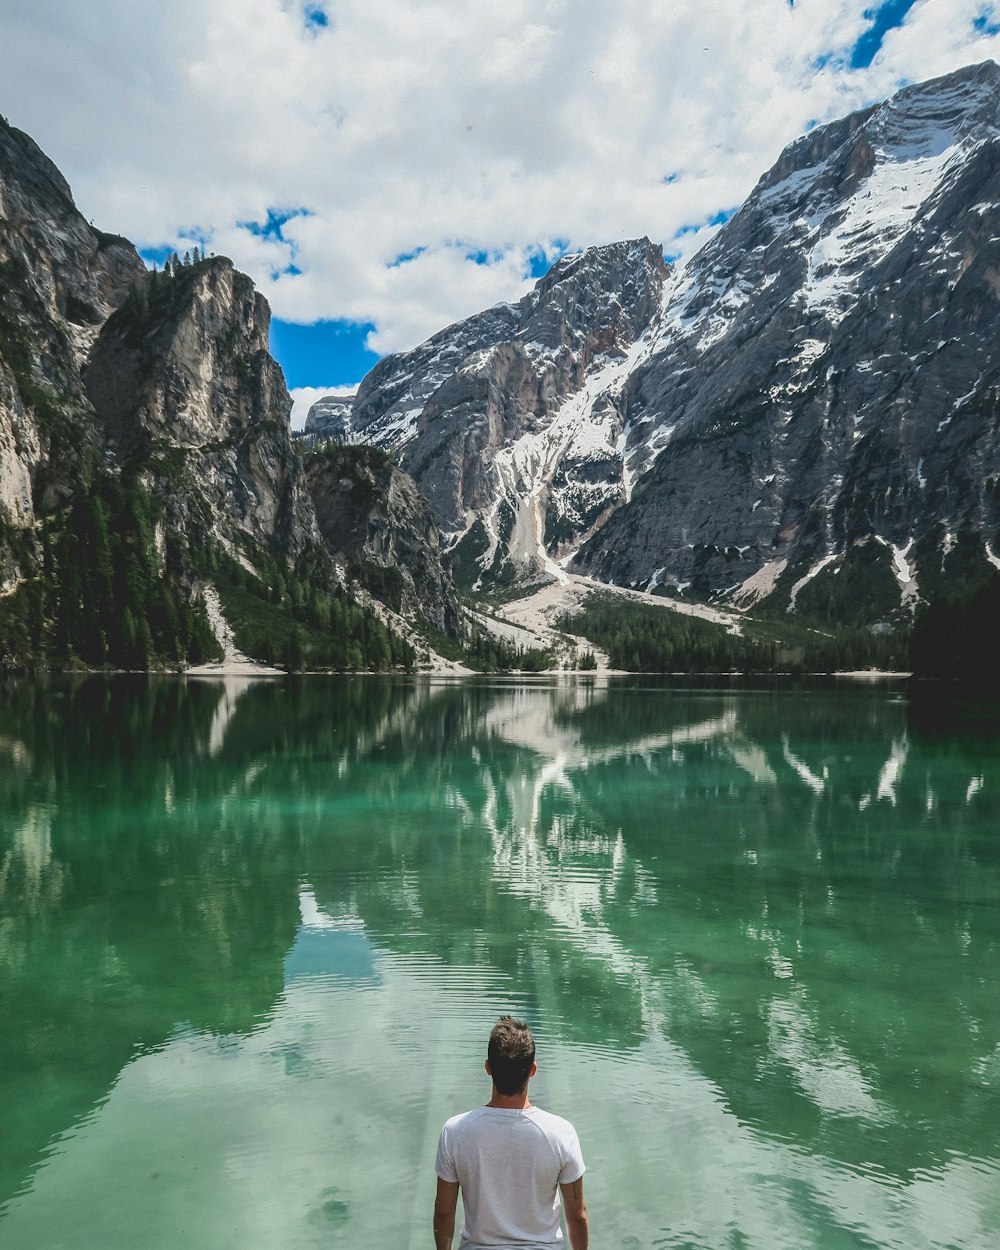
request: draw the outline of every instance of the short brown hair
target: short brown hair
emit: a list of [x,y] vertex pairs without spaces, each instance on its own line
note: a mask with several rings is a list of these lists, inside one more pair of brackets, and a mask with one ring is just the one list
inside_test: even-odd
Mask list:
[[508,1097],[517,1093],[526,1085],[535,1057],[535,1043],[528,1026],[520,1019],[506,1015],[501,1017],[490,1033],[488,1048],[488,1057],[493,1081],[499,1093]]

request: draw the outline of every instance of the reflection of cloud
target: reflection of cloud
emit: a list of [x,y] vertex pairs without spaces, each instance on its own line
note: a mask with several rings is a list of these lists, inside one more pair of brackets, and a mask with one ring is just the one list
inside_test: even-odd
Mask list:
[[791,1068],[799,1085],[808,1098],[822,1111],[833,1115],[858,1117],[870,1121],[885,1121],[886,1114],[874,1097],[869,1083],[854,1060],[832,1039],[818,1037],[816,1027],[804,1008],[804,994],[800,1000],[776,999],[771,1002],[768,1014],[769,1054],[778,1058]]
[[[482,1091],[481,1051],[491,1018],[500,1007],[520,1007],[509,982],[487,968],[457,967],[420,952],[387,959],[379,989],[332,978],[291,983],[271,1016],[246,1037],[216,1037],[187,1032],[127,1063],[106,1099],[58,1142],[26,1188],[4,1210],[5,1244],[24,1246],[75,1244],[73,1231],[85,1226],[90,1244],[114,1247],[176,1243],[176,1196],[182,1193],[189,1250],[220,1245],[252,1245],[260,1250],[319,1244],[416,1248],[426,1243],[426,1186],[433,1188],[434,1144],[443,1119],[475,1101]],[[556,1030],[541,1034],[546,1101],[574,1120],[593,1170],[594,1206],[600,1201],[606,1244],[730,1246],[793,1250],[827,1241],[880,1246],[881,1250],[995,1250],[999,1162],[951,1157],[902,1181],[763,1134],[733,1113],[722,1092],[670,1040],[651,1034],[637,1055],[564,1043]],[[817,1038],[804,1008],[793,1002],[772,1018],[800,1069],[820,1062],[819,1096],[833,1115],[856,1114],[868,1104],[856,1072],[840,1078],[838,1050]],[[106,1177],[115,1176],[117,1201],[107,1202]]]

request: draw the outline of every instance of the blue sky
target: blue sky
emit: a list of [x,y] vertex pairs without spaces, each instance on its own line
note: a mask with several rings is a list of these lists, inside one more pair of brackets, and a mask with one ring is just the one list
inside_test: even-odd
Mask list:
[[886,97],[901,86],[1000,54],[1000,4],[973,0],[674,0],[668,5],[642,0],[462,0],[123,0],[35,0],[0,9],[1,112],[38,141],[69,179],[81,211],[101,228],[129,236],[150,260],[195,246],[227,256],[252,276],[273,307],[272,347],[295,394],[298,424],[311,397],[354,385],[383,353],[410,348],[440,328],[500,300],[517,300],[559,255],[594,244],[649,234],[682,263],[732,214],[785,145],[809,127]]

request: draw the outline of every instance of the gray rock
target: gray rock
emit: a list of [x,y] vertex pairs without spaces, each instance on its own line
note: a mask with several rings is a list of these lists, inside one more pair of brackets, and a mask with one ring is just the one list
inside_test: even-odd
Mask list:
[[[588,389],[601,375],[624,372],[630,352],[656,316],[666,270],[660,249],[645,239],[592,249],[560,260],[517,305],[500,305],[442,331],[413,351],[386,358],[363,380],[351,413],[352,436],[394,453],[428,499],[449,543],[454,544],[479,523],[491,537],[483,566],[495,560],[499,546],[529,574],[539,563],[546,498],[557,497],[563,539],[584,530],[622,493],[620,463],[615,450],[623,428],[616,402],[596,403],[599,388]],[[563,477],[552,483],[557,466]]]
[[307,480],[320,531],[330,553],[350,569],[376,597],[407,617],[420,619],[456,638],[460,633],[460,614],[451,579],[442,566],[439,533],[427,501],[419,494],[412,479],[395,465],[389,456],[371,447],[346,447],[331,445],[307,457]]
[[249,278],[235,270],[230,261],[217,257],[169,274],[147,275],[142,286],[104,326],[93,349],[85,374],[87,392],[102,424],[106,452],[116,460],[140,465],[151,487],[164,498],[175,525],[197,539],[213,535],[234,553],[252,554],[257,547],[295,557],[318,538],[301,462],[292,445],[289,418],[291,403],[280,368],[268,352],[270,309]]
[[81,385],[80,369],[100,325],[125,296],[134,279],[146,271],[133,246],[125,240],[93,229],[76,209],[66,180],[28,136],[0,120],[0,515],[19,527],[63,504],[72,493],[81,455],[93,442],[92,412]]
[[296,437],[301,447],[315,447],[329,441],[348,446],[355,441],[352,425],[352,411],[357,393],[345,396],[330,395],[321,398],[310,407],[303,429]]
[[[668,290],[655,348],[630,378],[625,418],[630,430],[627,460],[637,479],[631,498],[581,550],[574,567],[610,581],[754,601],[770,584],[785,603],[803,577],[832,579],[857,550],[874,541],[892,552],[901,602],[987,570],[999,537],[1000,448],[996,436],[1000,374],[992,355],[1000,302],[1000,69],[991,62],[901,92],[892,101],[815,131],[792,144],[744,205]],[[949,557],[960,547],[964,566]]]

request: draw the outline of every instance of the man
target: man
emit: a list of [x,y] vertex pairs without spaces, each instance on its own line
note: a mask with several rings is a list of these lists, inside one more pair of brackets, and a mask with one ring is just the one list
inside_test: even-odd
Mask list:
[[485,1069],[493,1081],[492,1099],[484,1106],[448,1119],[440,1135],[435,1168],[438,1177],[434,1216],[435,1250],[452,1250],[458,1194],[461,1188],[464,1211],[459,1250],[497,1250],[501,1247],[517,1247],[521,1250],[557,1250],[564,1245],[560,1222],[560,1208],[565,1215],[571,1250],[589,1250],[589,1221],[583,1194],[584,1163],[576,1131],[568,1121],[531,1105],[528,1095],[528,1080],[536,1074],[534,1041],[526,1023],[503,1015],[491,1032]]

